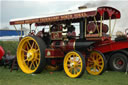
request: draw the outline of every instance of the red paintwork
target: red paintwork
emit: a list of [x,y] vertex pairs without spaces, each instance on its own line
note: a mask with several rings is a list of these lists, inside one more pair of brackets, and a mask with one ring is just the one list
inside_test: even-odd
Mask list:
[[45,49],[45,57],[48,58],[59,58],[64,57],[64,54],[62,50],[60,49],[55,48],[57,49],[48,48],[50,49]]
[[57,59],[53,58],[52,60],[51,58],[51,65],[56,66],[56,65],[60,65],[61,62],[62,64],[63,60],[64,59]]
[[102,15],[103,17],[103,14],[105,10],[101,8],[99,8],[98,11],[101,17]]
[[[98,12],[99,12],[100,16],[103,16],[104,13],[107,12],[108,13],[108,15],[104,15],[104,17],[105,19],[109,19],[109,17],[111,17],[111,19],[119,19],[121,16],[120,12],[116,9],[111,7],[105,7],[105,6],[104,7],[100,7],[98,8]],[[109,15],[109,16],[108,16]]]
[[1,61],[2,57],[5,53],[4,48],[3,50],[2,46],[0,46],[0,59]]
[[94,51],[95,50],[97,50],[103,53],[105,53],[109,52],[123,49],[128,48],[128,41],[121,41],[117,42],[110,40],[106,40],[108,41],[97,42],[95,45]]
[[[64,41],[54,41],[51,43],[51,48],[56,49],[57,48],[61,49],[61,50],[65,51],[66,49]],[[56,44],[56,43],[58,43]],[[57,45],[58,44],[58,45]]]
[[56,62],[56,60],[51,60],[51,64],[54,65],[56,65],[57,60]]
[[75,39],[71,39],[66,46],[66,51],[70,51],[75,49],[75,46],[74,42],[75,44]]

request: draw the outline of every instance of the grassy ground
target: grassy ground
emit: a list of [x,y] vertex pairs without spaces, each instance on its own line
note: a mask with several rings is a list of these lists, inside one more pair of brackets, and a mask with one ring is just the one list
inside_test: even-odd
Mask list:
[[65,71],[57,71],[52,73],[49,71],[44,70],[42,73],[38,74],[25,74],[20,70],[16,71],[15,69],[13,72],[10,72],[10,70],[6,68],[2,67],[0,67],[0,85],[128,85],[128,75],[126,75],[122,72],[114,72],[110,71],[106,72],[101,75],[97,76],[93,76],[88,74],[85,72],[85,74],[80,78],[72,79],[66,76],[64,72]]
[[[110,71],[106,72],[101,75],[97,76],[93,76],[88,74],[85,72],[85,74],[80,78],[72,79],[70,78],[65,75],[64,71],[57,71],[52,73],[49,71],[44,70],[41,74],[24,74],[21,70],[10,72],[10,70],[6,68],[2,67],[0,67],[0,85],[128,85],[128,75],[126,75],[122,72],[116,72]],[[0,41],[0,46],[1,44],[6,52],[8,51],[6,50],[11,50],[12,54],[16,55],[16,51],[18,43],[19,42],[14,41]]]
[[12,54],[12,55],[16,55],[16,50],[18,45],[18,41],[0,41],[0,45],[2,46],[6,53],[7,53],[8,50],[10,50]]

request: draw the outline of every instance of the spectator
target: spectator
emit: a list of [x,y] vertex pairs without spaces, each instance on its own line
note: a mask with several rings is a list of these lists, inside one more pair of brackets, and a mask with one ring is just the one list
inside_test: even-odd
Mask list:
[[11,55],[11,52],[12,51],[8,50],[6,55],[4,59],[4,66],[6,67],[8,64],[9,68],[11,68],[12,63],[15,57],[16,56]]

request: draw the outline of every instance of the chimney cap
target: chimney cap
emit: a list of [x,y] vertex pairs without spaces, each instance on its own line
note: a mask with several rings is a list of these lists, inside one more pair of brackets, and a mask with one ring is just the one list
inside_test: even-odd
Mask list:
[[78,8],[79,10],[84,9],[86,9],[88,7],[84,5],[83,6],[79,6]]

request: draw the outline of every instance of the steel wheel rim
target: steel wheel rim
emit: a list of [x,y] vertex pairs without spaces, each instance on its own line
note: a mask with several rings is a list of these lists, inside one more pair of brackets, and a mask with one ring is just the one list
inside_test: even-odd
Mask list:
[[17,58],[18,64],[21,69],[23,72],[28,74],[32,73],[36,71],[40,63],[40,51],[37,41],[36,43],[36,39],[35,41],[32,37],[26,37],[24,38],[20,41],[20,42],[18,46],[17,53]]
[[64,63],[64,69],[67,75],[72,78],[76,78],[77,77],[81,74],[83,65],[82,62],[82,60],[79,54],[75,52],[70,52],[65,56]]
[[87,60],[86,64],[86,68],[87,72],[93,75],[98,75],[103,71],[104,67],[104,60],[101,54],[97,52],[93,51],[95,52],[92,52]]
[[[122,69],[124,66],[124,60],[121,58],[115,58],[113,62],[113,66],[117,69]],[[121,60],[122,64],[119,64],[119,63]]]

